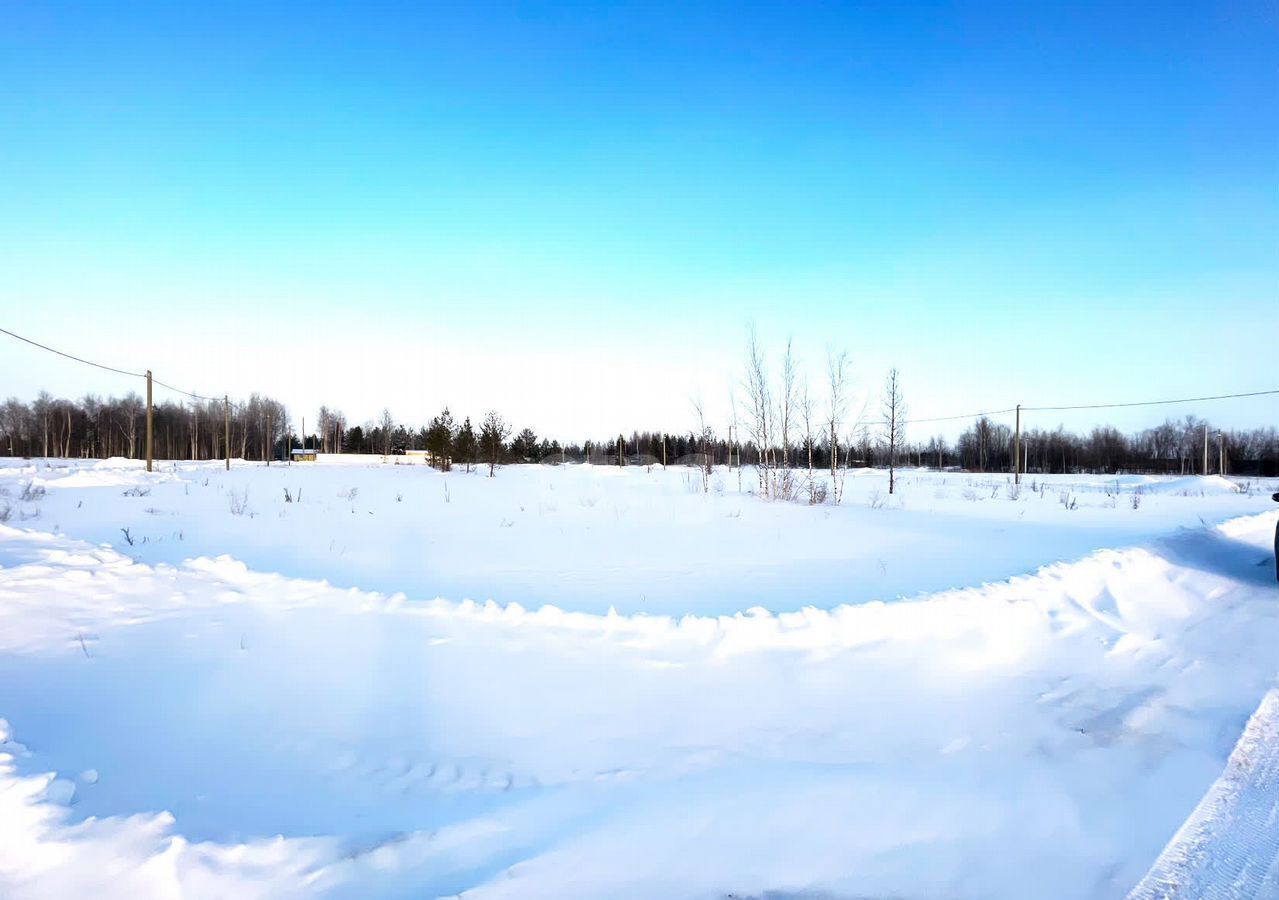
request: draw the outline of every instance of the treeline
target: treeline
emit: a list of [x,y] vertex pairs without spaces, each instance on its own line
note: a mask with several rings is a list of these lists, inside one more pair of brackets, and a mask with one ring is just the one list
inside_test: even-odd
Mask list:
[[[707,429],[707,433],[631,430],[628,434],[570,443],[542,437],[529,427],[511,435],[500,417],[490,412],[485,429],[473,430],[469,418],[457,427],[448,409],[426,426],[414,429],[401,424],[355,426],[344,431],[341,452],[371,453],[428,452],[437,465],[583,462],[612,465],[662,464],[723,465],[760,466],[763,455],[753,440],[732,441]],[[1021,433],[1022,470],[1031,473],[1130,472],[1203,474],[1205,431],[1208,437],[1208,472],[1247,475],[1279,476],[1279,432],[1274,427],[1223,431],[1202,418],[1189,416],[1128,435],[1111,426],[1099,426],[1084,434],[1071,433],[1060,426],[1053,430],[1029,429]],[[941,436],[903,442],[893,456],[894,464],[993,472],[1011,472],[1014,441],[1013,427],[982,417],[952,442]],[[854,426],[851,435],[836,442],[836,467],[888,466],[891,451],[878,426]],[[794,442],[784,455],[792,468],[830,471],[832,467],[831,441],[824,435]],[[774,446],[771,456],[782,459],[781,447]]]
[[[0,451],[12,456],[42,456],[102,458],[116,456],[134,458],[145,457],[146,403],[134,392],[119,398],[87,395],[78,400],[55,398],[44,391],[30,404],[11,397],[0,408]],[[154,456],[165,459],[215,459],[227,456],[229,435],[230,456],[248,459],[266,459],[284,452],[290,430],[286,406],[277,400],[253,394],[247,402],[226,403],[215,401],[162,402],[153,405],[152,414]]]
[[[1099,426],[1084,434],[1069,433],[1060,425],[1054,430],[1032,428],[1021,431],[1022,470],[1033,473],[1124,472],[1191,474],[1279,475],[1279,432],[1273,427],[1246,430],[1218,428],[1205,419],[1191,415],[1128,435],[1111,426]],[[912,447],[910,460],[927,465],[945,464],[973,471],[1011,471],[1014,448],[1014,432],[1011,426],[982,417],[960,435],[952,446],[940,437]]]
[[[442,469],[520,463],[665,464],[773,466],[783,459],[789,468],[823,470],[844,467],[910,465],[1002,473],[1012,470],[1014,435],[1010,425],[982,417],[952,442],[941,436],[893,443],[885,439],[882,425],[853,424],[832,443],[825,429],[797,429],[797,440],[772,444],[765,453],[751,435],[739,440],[736,429],[671,432],[643,430],[566,444],[540,435],[532,428],[513,429],[498,413],[489,412],[475,424],[468,416],[458,421],[447,408],[420,428],[398,422],[388,409],[377,420],[349,426],[343,413],[324,406],[305,436],[295,433],[286,407],[280,401],[254,394],[246,402],[162,402],[153,407],[154,456],[165,459],[217,459],[226,456],[229,430],[231,457],[255,460],[287,458],[292,448],[305,447],[328,453],[399,454],[424,451],[432,464]],[[1024,471],[1031,473],[1128,472],[1203,474],[1207,435],[1207,473],[1279,476],[1279,434],[1274,427],[1247,430],[1219,429],[1206,420],[1189,416],[1131,434],[1103,425],[1082,435],[1064,430],[1026,429],[1019,436]],[[12,456],[97,457],[145,455],[145,403],[137,394],[67,400],[43,393],[29,404],[12,397],[0,407],[0,451]]]

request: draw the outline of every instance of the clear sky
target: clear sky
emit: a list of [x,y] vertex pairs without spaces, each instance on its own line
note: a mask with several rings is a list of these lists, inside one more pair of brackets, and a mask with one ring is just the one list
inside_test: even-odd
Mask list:
[[[1127,400],[1279,388],[1279,16],[1272,3],[632,3],[58,3],[0,0],[0,327],[207,393],[269,392],[309,419],[325,401],[360,422],[388,405],[400,420],[419,424],[445,404],[477,418],[489,406],[550,436],[582,437],[633,427],[686,428],[694,395],[721,417],[740,370],[747,321],[778,349],[788,335],[818,381],[827,343],[849,348],[863,387],[878,391],[887,366],[897,365],[916,417],[995,407]],[[122,393],[136,385],[6,341],[0,348],[0,395]],[[1239,427],[1279,422],[1279,398],[1060,417],[1030,424],[1081,426],[1100,418],[1130,429],[1190,411]]]

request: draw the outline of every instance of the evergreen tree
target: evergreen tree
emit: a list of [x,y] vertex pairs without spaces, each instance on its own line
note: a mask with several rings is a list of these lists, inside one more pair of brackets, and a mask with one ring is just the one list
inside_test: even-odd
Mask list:
[[486,414],[482,424],[479,439],[480,451],[489,465],[489,477],[494,477],[496,465],[500,460],[504,447],[504,442],[510,431],[510,426],[505,423],[501,416],[491,409]]
[[432,420],[425,437],[425,448],[430,454],[432,458],[432,464],[441,471],[449,471],[451,467],[451,456],[453,449],[456,428],[449,409],[446,406],[442,413]]
[[525,428],[512,440],[510,449],[513,457],[520,462],[532,462],[537,453],[537,437],[531,428]]
[[465,465],[465,471],[469,473],[477,455],[478,440],[468,416],[458,431],[455,437],[453,450],[455,457]]

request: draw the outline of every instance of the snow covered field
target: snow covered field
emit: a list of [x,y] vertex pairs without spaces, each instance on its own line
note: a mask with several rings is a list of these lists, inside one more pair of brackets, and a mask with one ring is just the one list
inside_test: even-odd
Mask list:
[[1270,555],[1276,483],[1195,478],[1029,477],[1018,495],[1004,476],[905,471],[892,498],[883,472],[850,473],[841,506],[770,503],[749,495],[754,474],[716,470],[708,493],[688,468],[507,467],[495,478],[347,457],[291,466],[164,463],[150,476],[135,462],[2,462],[0,475],[0,651],[0,897],[386,897],[567,898],[1124,897],[1213,783],[1279,666],[1279,596]]

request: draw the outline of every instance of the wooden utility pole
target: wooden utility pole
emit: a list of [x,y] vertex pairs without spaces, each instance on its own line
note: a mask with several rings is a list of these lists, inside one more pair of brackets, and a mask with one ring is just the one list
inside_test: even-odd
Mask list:
[[151,473],[153,466],[153,448],[152,389],[152,371],[147,369],[146,377],[146,471]]
[[1208,444],[1209,440],[1208,427],[1205,423],[1204,430],[1203,461],[1203,474],[1205,477],[1208,473]]
[[267,466],[269,466],[273,452],[273,443],[272,420],[270,413],[267,413],[267,426],[266,445],[264,449],[264,455]]
[[662,461],[663,469],[665,469],[667,465],[667,460],[666,437],[665,433],[663,433],[662,438]]
[[224,395],[224,431],[225,453],[225,468],[229,472],[231,455],[230,434],[229,405],[229,396]]
[[1020,432],[1020,403],[1016,407],[1014,447],[1014,483],[1019,485],[1021,481],[1021,455]]
[[618,466],[620,467],[624,466],[624,441],[623,436],[619,433],[618,444]]

